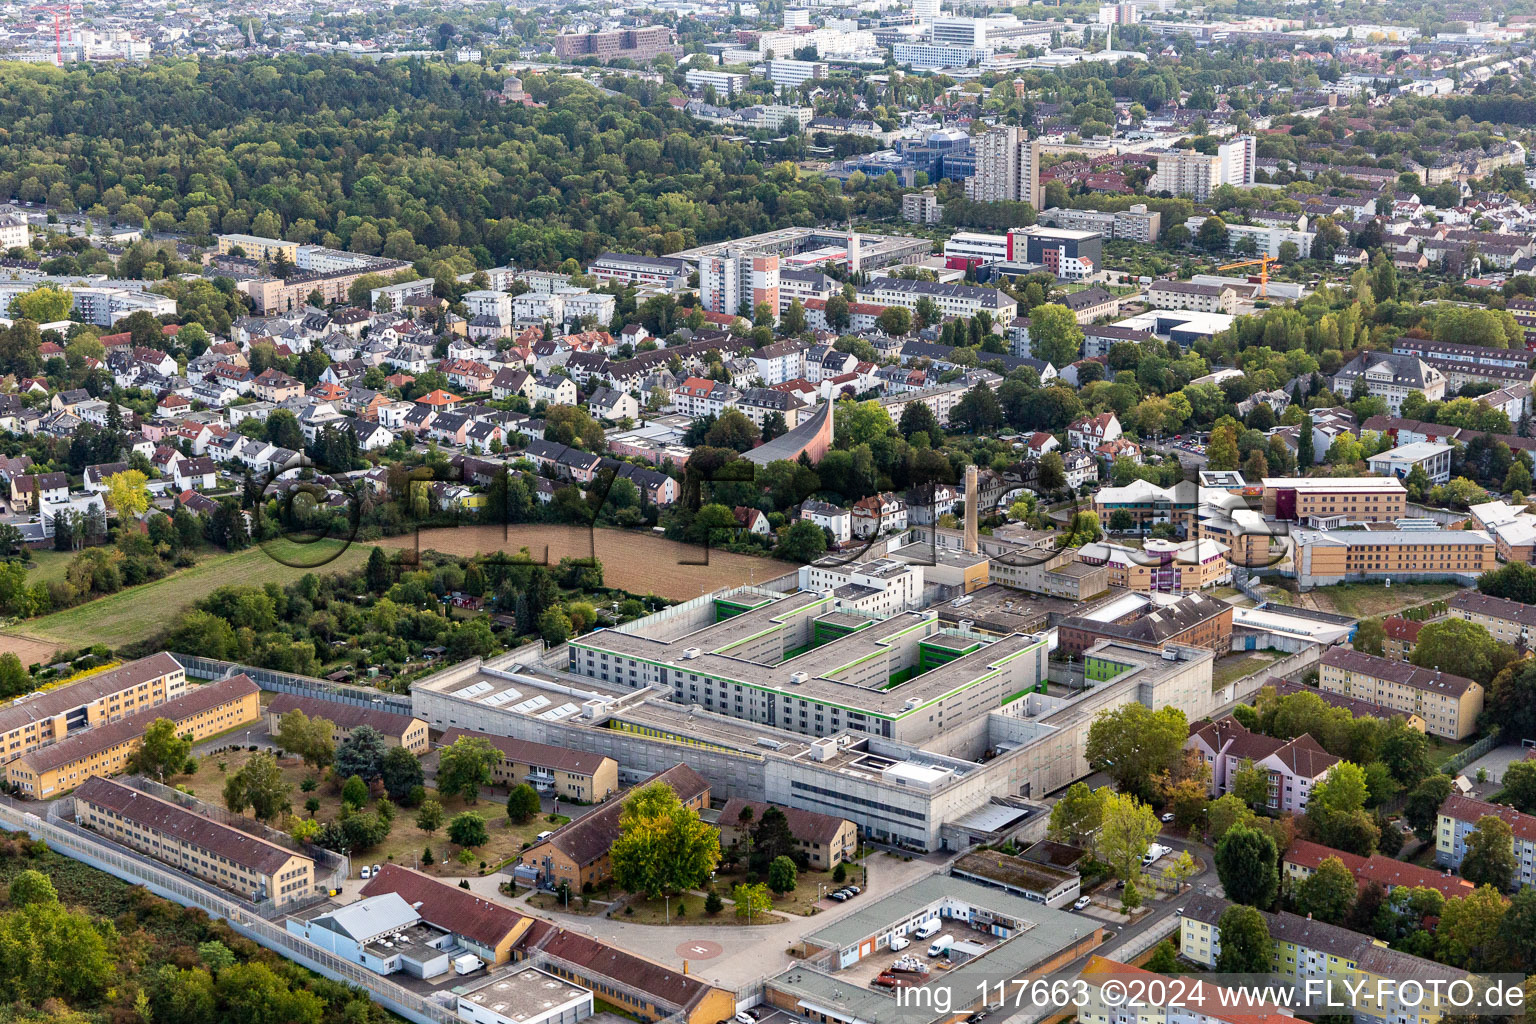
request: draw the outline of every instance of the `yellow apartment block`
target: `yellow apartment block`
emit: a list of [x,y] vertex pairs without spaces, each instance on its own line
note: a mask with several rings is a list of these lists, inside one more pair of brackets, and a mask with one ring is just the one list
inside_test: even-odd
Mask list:
[[1429,580],[1453,581],[1471,585],[1484,572],[1497,567],[1495,542],[1484,532],[1441,529],[1382,530],[1340,529],[1326,531],[1300,528],[1293,530],[1293,565],[1300,590],[1346,582],[1389,580],[1403,582]]
[[603,755],[573,750],[553,745],[454,728],[444,733],[442,739],[443,746],[451,746],[457,739],[467,736],[484,739],[500,752],[501,758],[492,768],[493,780],[497,785],[510,786],[526,782],[561,798],[591,803],[600,802],[619,790],[617,761]]
[[1371,476],[1342,478],[1263,478],[1263,514],[1267,517],[1290,522],[1304,521],[1310,517],[1342,516],[1351,521],[1390,522],[1407,516],[1407,492],[1402,482],[1392,477]]
[[93,728],[184,695],[187,685],[185,671],[170,654],[160,653],[102,672],[55,689],[22,697],[0,708],[0,763],[8,762],[28,752],[58,742],[85,729]]
[[197,741],[235,727],[257,722],[260,718],[259,687],[244,673],[190,689],[182,697],[90,729],[83,730],[47,747],[38,748],[10,762],[6,767],[8,782],[26,796],[37,798],[54,798],[78,786],[93,775],[109,776],[125,769],[146,730],[156,719],[165,718],[175,722],[179,734]]
[[307,897],[314,889],[314,863],[309,857],[211,819],[182,806],[99,776],[91,776],[73,792],[77,821],[123,845],[139,850],[155,859],[258,903],[270,899],[280,904]]
[[383,735],[386,746],[402,746],[418,755],[426,754],[430,745],[428,724],[423,720],[409,715],[331,701],[277,694],[266,707],[267,728],[272,735],[277,735],[282,715],[294,710],[302,711],[308,719],[321,718],[332,722],[332,741],[339,746],[356,728],[367,725]]
[[1319,666],[1319,687],[1323,691],[1373,703],[1394,711],[1420,717],[1427,733],[1459,741],[1473,733],[1484,702],[1484,688],[1475,680],[1335,646],[1324,653]]

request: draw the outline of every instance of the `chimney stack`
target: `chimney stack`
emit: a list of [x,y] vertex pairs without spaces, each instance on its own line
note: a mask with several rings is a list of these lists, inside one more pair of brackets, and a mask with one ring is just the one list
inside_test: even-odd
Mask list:
[[974,464],[966,467],[965,484],[964,545],[967,552],[974,554],[979,553],[978,528],[978,470]]

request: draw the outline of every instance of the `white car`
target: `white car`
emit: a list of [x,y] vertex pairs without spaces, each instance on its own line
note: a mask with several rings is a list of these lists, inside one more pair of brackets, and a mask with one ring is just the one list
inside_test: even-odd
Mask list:
[[1174,821],[1174,814],[1170,812],[1166,812],[1160,816],[1161,823],[1170,823]]
[[371,868],[367,866],[363,866],[360,873],[361,879],[366,880],[372,878],[372,873]]
[[1083,910],[1091,904],[1091,898],[1085,895],[1077,899],[1073,904],[1073,909],[1077,911]]

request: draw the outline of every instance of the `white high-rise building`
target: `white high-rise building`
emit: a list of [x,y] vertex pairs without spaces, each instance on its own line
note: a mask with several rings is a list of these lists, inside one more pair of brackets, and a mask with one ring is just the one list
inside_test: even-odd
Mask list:
[[972,201],[1023,201],[1038,205],[1039,185],[1039,143],[1030,139],[1026,129],[1014,126],[991,129],[973,139],[977,173],[966,179],[966,195]]
[[940,0],[913,0],[912,9],[919,23],[925,25],[931,25],[940,13]]
[[724,252],[702,256],[699,266],[699,281],[701,300],[708,311],[737,315],[745,308],[749,317],[758,305],[766,304],[777,313],[779,306],[779,255],[771,253],[756,253],[743,250],[728,249]]
[[1190,149],[1178,149],[1156,152],[1157,169],[1147,186],[1149,192],[1167,192],[1177,196],[1188,196],[1200,201],[1205,201],[1218,186],[1228,184],[1238,187],[1249,187],[1255,183],[1256,157],[1256,139],[1244,134],[1219,145],[1217,154],[1209,155]]
[[1256,160],[1256,138],[1251,135],[1240,135],[1219,146],[1218,153],[1221,159],[1221,184],[1229,184],[1240,187],[1252,186],[1255,182]]

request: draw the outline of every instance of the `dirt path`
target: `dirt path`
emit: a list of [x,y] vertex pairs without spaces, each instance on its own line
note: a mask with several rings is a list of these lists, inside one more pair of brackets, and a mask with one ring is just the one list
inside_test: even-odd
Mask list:
[[59,649],[59,644],[23,634],[0,632],[0,653],[15,653],[24,667],[37,663],[48,663]]
[[595,556],[603,565],[606,584],[640,594],[652,593],[675,600],[685,600],[715,589],[776,578],[795,569],[790,563],[712,550],[643,533],[606,529],[590,530],[573,526],[549,525],[480,526],[424,530],[416,535],[387,538],[378,542],[383,548],[430,549],[459,556],[515,553],[525,546],[535,561],[556,564],[561,557],[586,558]]

